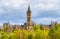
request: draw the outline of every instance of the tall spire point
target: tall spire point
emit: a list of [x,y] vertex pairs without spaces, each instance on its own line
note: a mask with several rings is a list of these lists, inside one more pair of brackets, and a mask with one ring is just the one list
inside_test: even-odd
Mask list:
[[28,10],[30,10],[30,5],[28,5]]

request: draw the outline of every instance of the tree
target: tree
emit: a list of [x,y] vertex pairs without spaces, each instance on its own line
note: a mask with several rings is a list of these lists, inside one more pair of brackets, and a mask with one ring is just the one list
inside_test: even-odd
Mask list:
[[36,26],[33,27],[34,31],[36,31],[40,30],[40,27],[36,25]]
[[55,26],[52,26],[50,32],[49,33],[50,39],[54,39],[55,38],[55,34],[56,30]]
[[55,31],[55,39],[60,39],[60,24],[57,24],[57,29]]
[[9,39],[16,39],[16,34],[15,33],[11,33],[9,36]]
[[22,30],[21,34],[22,32],[22,39],[28,39],[28,34],[27,30]]
[[31,30],[28,32],[28,39],[34,39],[35,37],[35,32]]
[[40,30],[36,32],[35,33],[35,39],[49,39],[49,34],[48,36],[49,31],[45,30]]
[[2,32],[1,35],[1,39],[8,39],[8,34],[4,32]]

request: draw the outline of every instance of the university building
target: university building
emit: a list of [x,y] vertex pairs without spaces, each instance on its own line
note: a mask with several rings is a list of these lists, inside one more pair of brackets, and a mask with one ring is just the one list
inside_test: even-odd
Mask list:
[[28,6],[28,9],[26,14],[27,18],[26,23],[23,24],[25,25],[10,25],[8,21],[8,23],[4,23],[3,26],[4,31],[7,30],[5,31],[10,31],[10,32],[14,30],[15,29],[27,29],[25,30],[33,28],[34,25],[36,25],[33,21],[32,23],[31,17],[31,13],[30,6]]
[[[10,25],[8,21],[8,23],[4,23],[3,26],[3,31],[10,32],[14,31],[15,29],[19,30],[17,29],[24,29],[28,30],[32,28],[37,24],[33,22],[32,23],[31,17],[32,11],[31,13],[30,6],[28,6],[28,9],[26,13],[27,18],[26,23],[23,24],[25,25]],[[40,29],[43,29],[44,26],[46,29],[50,29],[52,25],[56,25],[58,23],[56,22],[51,22],[51,24],[49,25],[42,25],[41,24]]]

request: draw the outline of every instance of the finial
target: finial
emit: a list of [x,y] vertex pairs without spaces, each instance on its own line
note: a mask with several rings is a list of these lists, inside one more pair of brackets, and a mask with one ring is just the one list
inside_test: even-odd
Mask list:
[[28,10],[30,10],[30,5],[28,5]]
[[29,4],[28,7],[27,13],[31,13],[30,6]]

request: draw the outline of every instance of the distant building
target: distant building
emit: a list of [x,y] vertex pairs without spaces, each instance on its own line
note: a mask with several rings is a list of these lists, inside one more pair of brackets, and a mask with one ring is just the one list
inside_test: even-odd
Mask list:
[[31,17],[31,13],[30,6],[28,6],[27,14],[27,18],[26,29],[28,29],[32,28],[35,24],[36,23],[32,22]]
[[[27,16],[26,24],[25,22],[24,25],[10,25],[8,21],[8,23],[4,23],[3,26],[3,31],[10,33],[11,32],[15,30],[15,29],[18,30],[24,29],[28,30],[34,27],[36,24],[35,22],[32,22],[31,17],[31,13],[30,6],[28,6],[28,9],[26,14]],[[51,29],[52,26],[56,26],[57,24],[57,22],[52,22],[52,20],[50,25],[44,25],[44,24],[40,26],[40,29],[45,29],[43,28],[50,29]]]
[[52,22],[52,20],[50,25],[46,25],[42,24],[40,27],[41,30],[45,29],[43,28],[47,29],[51,29],[51,27],[56,27],[57,23],[58,22]]
[[4,23],[3,26],[3,31],[4,31],[8,32],[6,31],[11,32],[15,30],[13,29],[18,29],[16,30],[21,29],[28,29],[26,30],[33,28],[34,25],[35,27],[36,23],[32,22],[31,17],[31,13],[30,6],[28,6],[28,9],[26,14],[27,16],[26,24],[25,22],[24,25],[10,25],[8,21],[8,23]]
[[11,25],[8,23],[4,23],[3,26],[3,31],[8,32],[9,33],[14,31],[15,30],[19,30],[23,29],[23,25]]

